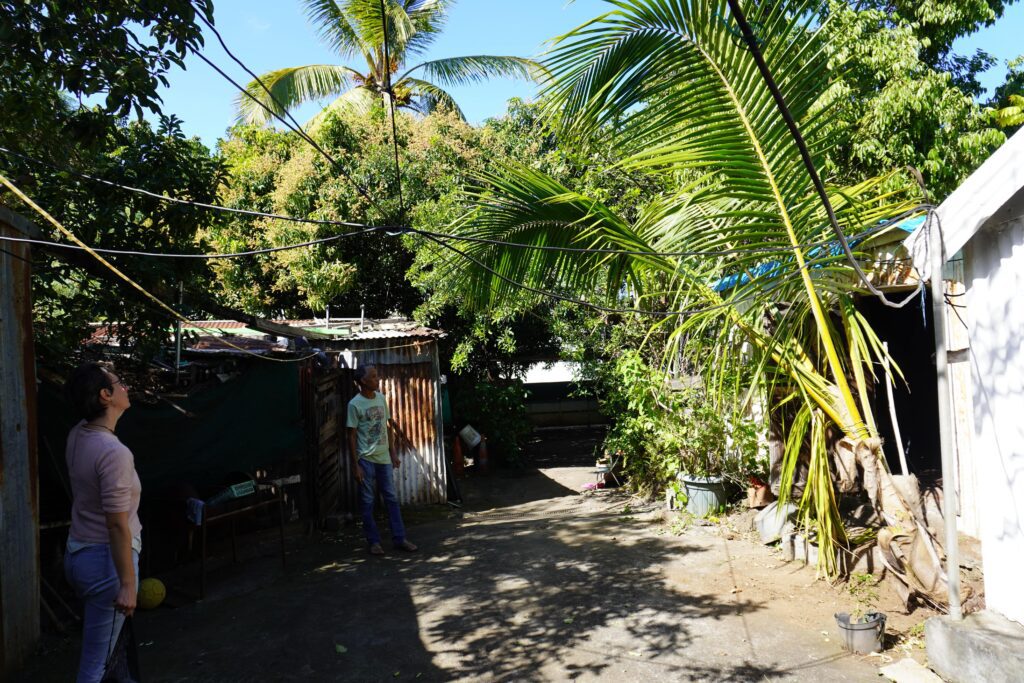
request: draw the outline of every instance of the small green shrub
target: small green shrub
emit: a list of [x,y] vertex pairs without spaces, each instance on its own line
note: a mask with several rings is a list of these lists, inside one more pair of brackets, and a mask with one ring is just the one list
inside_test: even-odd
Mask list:
[[453,399],[453,408],[459,424],[469,424],[488,439],[489,455],[507,464],[520,465],[523,461],[523,445],[532,428],[526,417],[526,390],[522,381],[511,380],[500,383],[477,382],[470,388],[461,390]]

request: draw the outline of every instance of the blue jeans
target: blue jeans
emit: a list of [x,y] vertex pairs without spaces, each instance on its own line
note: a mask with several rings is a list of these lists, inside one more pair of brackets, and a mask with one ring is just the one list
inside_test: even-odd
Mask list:
[[[66,578],[84,604],[82,647],[77,683],[92,683],[101,681],[108,656],[114,645],[124,621],[124,615],[114,610],[114,602],[120,586],[120,582],[108,543],[84,547],[74,552],[66,552],[64,560]],[[132,551],[136,579],[138,579],[138,554]]]
[[393,542],[397,544],[405,541],[405,532],[397,496],[393,481],[393,468],[391,464],[379,464],[360,459],[359,464],[363,472],[363,479],[360,491],[360,498],[364,532],[370,545],[380,543],[380,535],[373,515],[376,489],[379,488],[388,510]]

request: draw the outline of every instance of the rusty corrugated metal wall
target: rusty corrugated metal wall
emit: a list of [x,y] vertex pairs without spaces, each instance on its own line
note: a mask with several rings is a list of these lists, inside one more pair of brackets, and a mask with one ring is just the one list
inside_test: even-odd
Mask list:
[[[398,429],[389,429],[389,437],[396,446],[402,465],[396,472],[395,483],[401,504],[444,503],[447,499],[447,484],[440,404],[440,382],[436,342],[430,338],[417,340],[406,337],[347,341],[339,350],[343,368],[339,386],[339,408],[342,412],[340,423],[344,426],[347,404],[357,391],[353,377],[355,366],[376,364],[381,381],[381,391],[386,395],[391,417]],[[342,481],[342,508],[350,510],[358,510],[358,498],[346,436],[342,441],[341,457]]]

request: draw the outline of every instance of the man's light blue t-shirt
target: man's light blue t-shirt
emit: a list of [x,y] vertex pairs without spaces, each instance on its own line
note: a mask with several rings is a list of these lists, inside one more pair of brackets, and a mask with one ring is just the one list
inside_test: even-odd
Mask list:
[[391,463],[387,430],[389,415],[386,399],[382,393],[376,391],[373,399],[367,398],[360,393],[351,399],[348,405],[347,427],[356,429],[356,446],[359,458],[378,464],[386,464]]

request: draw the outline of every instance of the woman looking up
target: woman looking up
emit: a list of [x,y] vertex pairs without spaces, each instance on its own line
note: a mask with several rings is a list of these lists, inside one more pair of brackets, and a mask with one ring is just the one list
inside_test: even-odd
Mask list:
[[84,603],[83,642],[77,681],[81,683],[97,682],[102,679],[107,660],[126,618],[132,614],[136,606],[138,567],[142,528],[138,515],[141,487],[131,451],[121,443],[114,432],[117,422],[130,405],[127,386],[117,375],[96,363],[85,363],[75,370],[68,383],[68,398],[82,419],[68,434],[66,457],[72,493],[72,518],[65,558],[65,571],[68,580]]

